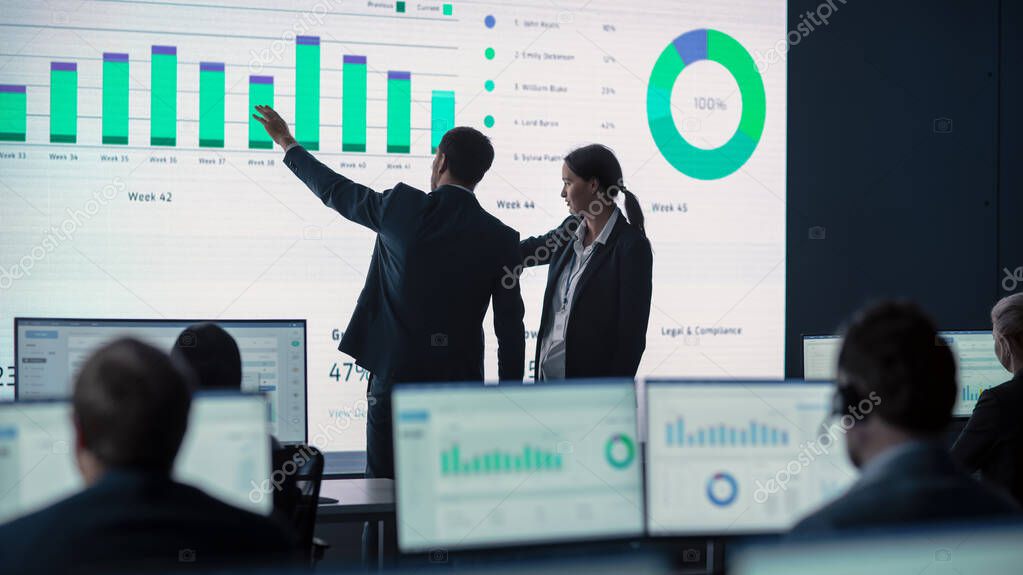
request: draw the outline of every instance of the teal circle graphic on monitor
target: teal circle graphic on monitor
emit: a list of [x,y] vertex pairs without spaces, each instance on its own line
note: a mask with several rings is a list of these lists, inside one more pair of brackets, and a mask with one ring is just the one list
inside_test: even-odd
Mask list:
[[619,469],[623,469],[629,466],[635,458],[635,447],[634,443],[630,438],[623,434],[617,434],[608,439],[605,448],[605,456],[609,464],[613,467]]
[[[674,168],[691,177],[703,180],[713,180],[727,176],[739,169],[751,156],[757,145],[763,132],[766,110],[766,97],[763,82],[753,58],[746,49],[733,38],[719,31],[710,29],[697,29],[684,33],[671,42],[659,56],[652,70],[647,93],[647,110],[649,126],[655,143],[663,156]],[[715,149],[699,149],[686,141],[676,126],[671,112],[671,96],[674,85],[685,66],[703,60],[713,61],[723,66],[733,77],[738,85],[742,101],[742,114],[736,131],[726,143]]]

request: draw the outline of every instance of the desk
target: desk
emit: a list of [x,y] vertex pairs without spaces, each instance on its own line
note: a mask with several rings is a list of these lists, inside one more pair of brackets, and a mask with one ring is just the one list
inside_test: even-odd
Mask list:
[[317,512],[317,523],[376,522],[378,537],[378,565],[382,567],[384,558],[384,521],[393,520],[395,511],[394,480],[385,478],[374,479],[326,479],[321,482],[320,496],[336,499],[337,503],[319,504]]

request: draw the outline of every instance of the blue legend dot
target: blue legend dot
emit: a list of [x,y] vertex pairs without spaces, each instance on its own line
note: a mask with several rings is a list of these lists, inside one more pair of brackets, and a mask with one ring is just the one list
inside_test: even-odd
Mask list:
[[496,24],[496,20],[494,16],[492,15],[487,15],[485,18],[484,22],[487,28],[494,28]]

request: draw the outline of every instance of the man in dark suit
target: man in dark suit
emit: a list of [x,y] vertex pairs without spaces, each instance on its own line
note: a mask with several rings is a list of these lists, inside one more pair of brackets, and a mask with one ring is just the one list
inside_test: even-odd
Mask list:
[[228,505],[195,488],[172,481],[171,470],[187,426],[191,397],[190,378],[163,353],[136,340],[124,339],[112,343],[97,351],[83,366],[74,386],[72,399],[77,463],[87,488],[54,505],[0,527],[0,565],[9,573],[132,572],[208,569],[257,564],[262,566],[288,563],[293,559],[293,533],[267,518]]
[[859,479],[843,496],[801,521],[793,530],[795,536],[809,536],[850,529],[920,523],[951,522],[1014,516],[1018,510],[1011,500],[984,487],[958,469],[941,444],[942,433],[951,420],[957,390],[955,362],[950,350],[944,345],[930,319],[915,305],[891,302],[872,306],[857,316],[847,330],[839,357],[835,415],[841,415],[850,459],[862,471]]
[[443,136],[432,166],[431,189],[428,194],[402,183],[380,194],[334,172],[297,144],[284,120],[268,106],[257,106],[257,118],[277,144],[286,151],[284,163],[327,205],[346,218],[376,232],[377,239],[365,285],[339,347],[371,372],[367,429],[367,477],[394,477],[390,392],[395,383],[412,382],[483,380],[483,320],[491,299],[494,305],[494,326],[499,344],[499,379],[522,381],[524,369],[524,309],[517,281],[501,283],[506,269],[516,269],[520,262],[518,233],[482,209],[472,192],[492,164],[494,152],[487,137],[472,128],[456,127]]
[[952,449],[952,456],[969,472],[979,471],[983,479],[1011,494],[1017,502],[1023,504],[1023,292],[1002,298],[991,311],[996,354],[1004,367],[1014,375],[1012,379],[982,392],[971,416]]

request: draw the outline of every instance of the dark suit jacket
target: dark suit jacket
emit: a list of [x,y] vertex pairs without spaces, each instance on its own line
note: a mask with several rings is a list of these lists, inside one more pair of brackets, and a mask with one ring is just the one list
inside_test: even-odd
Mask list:
[[524,310],[517,281],[501,281],[519,265],[518,234],[481,208],[473,193],[455,186],[443,186],[429,194],[401,183],[381,194],[337,174],[299,146],[288,151],[283,162],[327,205],[348,219],[378,233],[366,281],[339,348],[373,373],[373,386],[398,381],[455,381],[484,379],[483,354],[484,349],[483,320],[491,299],[494,303],[494,325],[499,344],[499,377],[503,380],[522,380],[524,368]]
[[107,473],[93,486],[49,507],[0,527],[0,570],[9,573],[61,573],[206,569],[224,565],[249,564],[270,565],[288,563],[294,559],[294,540],[291,531],[272,520],[228,505],[195,488],[172,481],[165,475],[119,470]]
[[1023,503],[1023,373],[1009,381],[982,392],[971,416],[952,449],[952,456],[970,473],[980,471],[983,479],[1006,490],[1019,502]]
[[[605,245],[598,245],[575,287],[573,304],[567,322],[565,368],[566,378],[597,377],[634,377],[645,349],[652,294],[652,252],[648,239],[626,220],[625,213],[620,213]],[[579,217],[570,216],[557,228],[546,234],[529,238],[519,243],[524,266],[549,264],[534,365],[534,376],[539,380],[541,347],[552,328],[554,312],[551,300],[558,280],[571,258],[576,229],[580,223]]]
[[938,444],[922,443],[899,455],[871,477],[863,477],[842,496],[799,522],[791,533],[797,538],[818,535],[825,535],[850,529],[891,527],[897,525],[1007,518],[1015,516],[1018,510],[1013,502],[1000,494],[990,490],[960,471],[945,450]]

